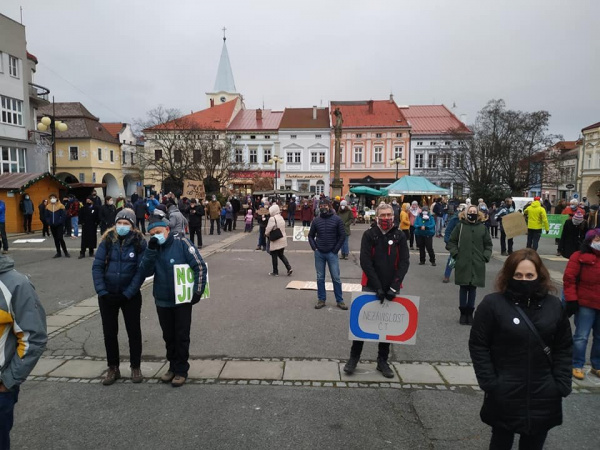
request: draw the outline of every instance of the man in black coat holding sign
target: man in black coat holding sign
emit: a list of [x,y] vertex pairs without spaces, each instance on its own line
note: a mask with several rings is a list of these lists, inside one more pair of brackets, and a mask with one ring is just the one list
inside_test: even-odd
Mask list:
[[[399,294],[402,283],[410,264],[410,258],[408,246],[405,234],[394,225],[394,211],[391,205],[383,204],[376,209],[376,222],[362,235],[360,255],[360,264],[363,271],[362,284],[364,292],[374,292],[382,304],[386,300],[391,301]],[[388,363],[390,343],[380,342],[378,348],[377,370],[381,372],[385,378],[393,378],[394,374]],[[356,368],[362,352],[364,341],[354,340],[351,349],[350,358],[344,367],[344,372],[351,375]]]

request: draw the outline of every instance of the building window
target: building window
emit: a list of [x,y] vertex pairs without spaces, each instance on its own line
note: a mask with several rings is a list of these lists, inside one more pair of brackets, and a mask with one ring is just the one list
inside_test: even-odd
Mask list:
[[79,173],[79,181],[80,183],[84,183],[85,181],[85,173]]
[[253,140],[257,138],[256,137],[255,135],[251,135],[250,138],[251,139]]
[[325,164],[325,159],[326,155],[325,152],[312,152],[311,155],[311,163],[314,164]]
[[309,192],[310,186],[310,180],[298,180],[298,190],[301,192]]
[[113,162],[114,162],[114,151],[112,150],[110,150],[110,161]]
[[286,155],[286,162],[290,164],[293,163],[293,154],[292,152],[288,152]]
[[402,133],[396,133],[396,136],[397,138],[401,138],[402,137]]
[[354,150],[354,155],[353,162],[356,163],[362,163],[363,161],[363,148],[361,147],[355,147]]
[[241,139],[241,135],[235,135],[235,139]]
[[264,163],[268,163],[271,158],[272,152],[271,148],[266,148],[268,149],[264,149],[263,154],[264,155],[263,159]]
[[423,142],[422,141],[418,141],[417,144],[417,146],[422,146],[423,144]]
[[266,135],[265,134],[264,139],[269,140],[270,139],[270,135]]
[[126,153],[124,150],[122,153],[122,160],[123,164],[126,164]]
[[26,171],[26,149],[22,148],[10,147],[1,147],[1,159],[0,163],[1,173],[22,173]]
[[69,160],[78,160],[78,147],[74,146],[70,146],[72,147],[69,147]]
[[162,150],[158,149],[159,150],[155,150],[155,161],[156,161],[162,160]]
[[258,155],[257,149],[251,149],[249,152],[249,158],[250,158],[249,162],[252,164],[256,164],[257,162],[257,153]]
[[3,54],[4,53],[0,52],[0,73],[3,73],[4,72],[3,67]]
[[441,157],[442,164],[442,168],[447,169],[451,168],[451,155],[447,154],[446,154]]
[[23,124],[23,115],[22,117],[23,101],[4,96],[0,96],[1,110],[1,122],[3,123],[22,126]]
[[193,150],[193,162],[196,163],[200,163],[201,161],[201,150],[195,149],[197,150]]
[[319,164],[325,164],[326,162],[326,153],[324,152],[319,152]]
[[378,138],[382,138],[382,133],[376,133],[375,137]]
[[452,145],[451,144],[451,142],[449,141],[445,141],[445,145],[448,146]]
[[294,152],[294,163],[299,164],[301,163],[301,152]]
[[436,144],[436,142],[434,141],[430,141],[429,144],[431,146],[435,146]]
[[358,133],[354,136],[357,138],[362,138],[362,133]]
[[373,161],[376,163],[382,163],[383,161],[383,147],[379,146],[375,146],[377,147],[374,147],[374,157]]
[[102,161],[102,149],[100,148],[98,148],[97,153],[98,161]]
[[132,153],[134,152],[130,153],[130,161],[131,165],[134,165],[134,153]]
[[323,180],[318,180],[316,183],[316,187],[315,191],[316,195],[320,195],[320,194],[324,193],[325,184]]
[[316,134],[315,137],[315,139],[321,139],[322,137],[322,135],[320,134]]
[[242,163],[243,161],[243,149],[241,148],[236,148],[235,151],[235,162],[238,163]]
[[416,154],[415,157],[415,168],[423,168],[423,163],[424,155],[422,154]]
[[290,135],[291,140],[292,139],[296,139],[297,137],[297,135]]
[[428,157],[428,167],[431,168],[437,168],[437,155],[435,154],[429,154]]
[[19,78],[19,74],[18,65],[19,61],[16,57],[9,55],[9,74],[13,77]]
[[399,146],[395,146],[397,147],[394,147],[394,159],[399,158],[403,159],[403,147]]

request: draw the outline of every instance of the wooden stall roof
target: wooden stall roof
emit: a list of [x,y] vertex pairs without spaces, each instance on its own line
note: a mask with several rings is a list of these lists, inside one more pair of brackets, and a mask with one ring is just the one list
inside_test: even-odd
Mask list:
[[59,183],[68,189],[70,189],[70,185],[62,181],[48,172],[42,173],[5,173],[0,175],[0,190],[9,190],[10,192],[17,193],[22,192],[33,184],[47,177],[48,177]]

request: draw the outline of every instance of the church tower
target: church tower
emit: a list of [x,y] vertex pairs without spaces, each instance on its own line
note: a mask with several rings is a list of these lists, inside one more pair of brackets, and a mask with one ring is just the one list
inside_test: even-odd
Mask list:
[[208,92],[206,93],[208,105],[209,107],[222,104],[235,99],[240,99],[241,103],[243,100],[242,95],[238,93],[236,89],[226,44],[226,28],[223,28],[224,35],[223,38],[223,45],[213,92]]

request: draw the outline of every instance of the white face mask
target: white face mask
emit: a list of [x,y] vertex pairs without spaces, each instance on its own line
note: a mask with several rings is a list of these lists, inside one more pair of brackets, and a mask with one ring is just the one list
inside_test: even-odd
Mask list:
[[600,241],[595,241],[590,244],[591,248],[597,251],[600,251]]
[[57,199],[53,198],[49,201],[52,203],[56,203],[57,201]]

